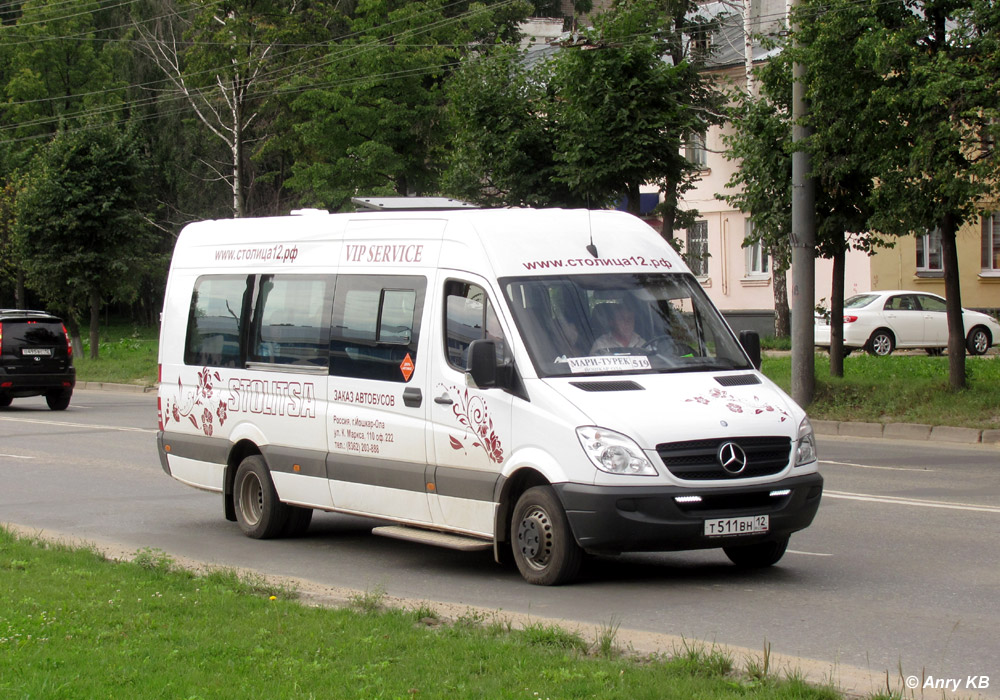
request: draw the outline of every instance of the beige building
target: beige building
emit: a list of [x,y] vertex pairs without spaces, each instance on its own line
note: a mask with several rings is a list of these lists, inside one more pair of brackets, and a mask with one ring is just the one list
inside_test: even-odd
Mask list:
[[[963,307],[995,312],[1000,311],[1000,211],[985,214],[961,227],[957,234],[957,243]],[[920,236],[899,237],[894,248],[878,250],[871,259],[871,289],[912,289],[945,295],[940,235],[934,232]]]
[[[702,165],[701,174],[696,187],[684,195],[682,207],[699,211],[697,223],[690,229],[679,234],[692,258],[696,274],[709,295],[736,330],[751,328],[765,335],[773,335],[774,292],[773,266],[761,244],[744,247],[743,242],[749,234],[751,223],[746,213],[734,209],[716,195],[732,193],[726,186],[739,164],[724,158],[723,135],[734,130],[731,124],[711,128],[702,139],[692,139],[687,149],[688,158]],[[745,87],[744,36],[742,18],[734,13],[732,4],[717,3],[720,11],[729,13],[721,29],[712,36],[712,73],[721,84]],[[869,256],[860,252],[852,252],[847,255],[845,289],[846,296],[871,290]],[[784,0],[753,0],[753,33],[766,33],[780,29],[785,10]],[[830,303],[832,282],[832,262],[817,258],[816,265],[816,304]],[[768,59],[767,51],[756,44],[752,47],[755,64]],[[786,274],[789,299],[791,295],[791,273]],[[705,4],[703,8],[709,11],[713,4]]]

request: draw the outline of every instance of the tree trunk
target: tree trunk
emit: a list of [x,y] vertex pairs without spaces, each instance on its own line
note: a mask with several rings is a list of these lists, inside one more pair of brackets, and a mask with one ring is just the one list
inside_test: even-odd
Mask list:
[[775,266],[773,272],[773,289],[775,316],[774,321],[775,337],[789,337],[791,333],[790,318],[787,289],[787,274],[788,268],[784,265],[780,266],[776,263],[780,258],[777,246],[771,246],[770,253],[772,262]]
[[19,269],[16,274],[15,287],[15,307],[20,310],[26,309],[26,294],[25,275],[23,269]]
[[641,211],[640,192],[640,187],[638,183],[627,183],[628,212],[637,217],[640,216]]
[[830,355],[830,375],[834,377],[844,377],[844,302],[846,255],[845,249],[839,248],[833,256],[833,266],[831,286],[830,327],[831,336]]
[[242,218],[245,214],[243,163],[243,151],[242,108],[240,101],[240,94],[234,85],[232,101],[232,134],[233,138],[232,142],[233,170],[232,181],[234,218]]
[[77,322],[75,314],[71,312],[66,312],[64,316],[64,321],[70,336],[70,340],[72,347],[73,353],[75,357],[81,357],[83,351],[82,340],[79,323]]
[[100,306],[101,298],[98,290],[95,289],[90,292],[90,327],[89,331],[90,345],[90,359],[97,359],[99,351]]
[[959,390],[966,387],[965,369],[966,359],[965,335],[961,301],[961,290],[956,237],[957,225],[954,217],[950,214],[944,216],[940,224],[948,327],[949,331],[948,347],[949,365],[949,383],[952,390]]

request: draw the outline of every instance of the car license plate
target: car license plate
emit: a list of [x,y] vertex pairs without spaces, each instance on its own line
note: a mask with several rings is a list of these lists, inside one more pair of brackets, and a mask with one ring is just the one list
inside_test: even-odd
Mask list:
[[767,533],[769,529],[769,515],[756,515],[752,516],[706,520],[704,524],[704,536],[711,537],[758,534]]
[[22,355],[27,356],[50,356],[54,353],[51,348],[22,348]]

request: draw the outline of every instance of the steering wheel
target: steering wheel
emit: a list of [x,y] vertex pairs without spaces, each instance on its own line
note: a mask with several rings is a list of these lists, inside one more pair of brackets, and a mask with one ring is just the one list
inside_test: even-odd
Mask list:
[[659,343],[664,340],[669,341],[667,347],[671,352],[671,354],[680,357],[695,355],[693,348],[686,344],[678,342],[670,334],[662,334],[653,337],[642,345],[643,349],[649,349],[658,355],[662,354],[659,347]]

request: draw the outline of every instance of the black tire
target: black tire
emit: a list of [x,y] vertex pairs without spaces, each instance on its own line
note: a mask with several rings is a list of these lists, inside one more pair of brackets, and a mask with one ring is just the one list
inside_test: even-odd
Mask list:
[[304,535],[307,531],[310,525],[313,514],[313,509],[309,508],[294,506],[287,506],[289,512],[289,516],[283,532],[283,536],[288,537],[298,537]]
[[0,408],[7,407],[11,405],[13,397],[6,395],[0,394]]
[[239,466],[235,479],[233,495],[237,521],[241,529],[246,536],[257,539],[268,539],[281,535],[289,521],[289,508],[279,500],[264,459],[257,454],[244,459]]
[[895,338],[891,331],[881,328],[873,332],[869,339],[867,346],[868,352],[873,355],[880,356],[887,356],[891,354],[895,348]]
[[774,565],[783,557],[790,539],[786,537],[779,540],[750,545],[724,547],[723,550],[729,559],[738,567],[747,569],[764,568]]
[[548,486],[539,486],[528,489],[520,496],[514,509],[511,524],[512,549],[515,562],[524,579],[533,585],[557,585],[572,580],[579,571],[583,553],[573,537],[566,515],[554,491]]
[[64,410],[69,406],[72,395],[72,391],[67,391],[61,390],[47,393],[45,397],[49,409],[56,411]]
[[981,326],[975,326],[969,333],[966,340],[966,346],[970,355],[983,355],[988,351],[992,343],[992,339],[989,331],[985,328]]

